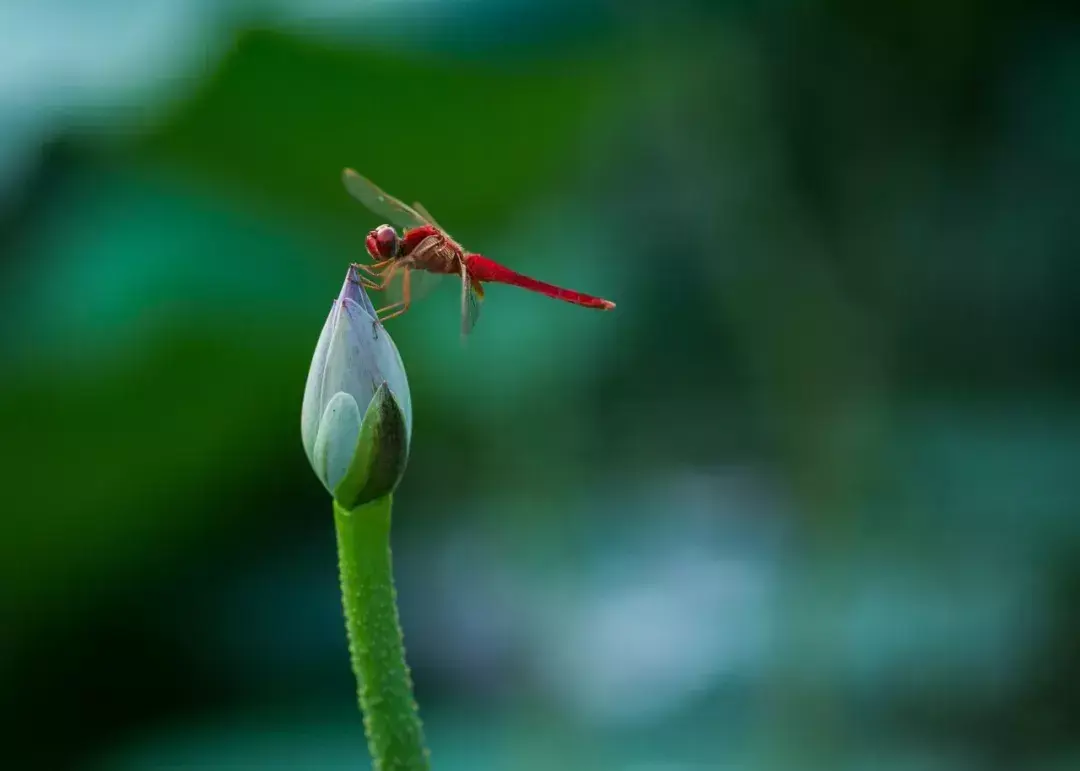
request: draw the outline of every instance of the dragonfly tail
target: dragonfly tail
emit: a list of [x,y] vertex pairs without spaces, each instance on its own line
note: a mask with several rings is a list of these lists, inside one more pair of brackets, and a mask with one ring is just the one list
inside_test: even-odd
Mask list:
[[515,286],[544,295],[550,298],[594,309],[609,310],[615,307],[615,303],[604,299],[560,287],[525,276],[481,255],[474,254],[467,256],[467,265],[470,275],[478,282],[500,283]]

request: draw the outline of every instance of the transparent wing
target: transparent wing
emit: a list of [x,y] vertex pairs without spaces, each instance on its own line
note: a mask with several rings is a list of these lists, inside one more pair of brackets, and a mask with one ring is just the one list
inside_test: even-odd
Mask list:
[[410,207],[386,193],[352,169],[346,168],[342,174],[343,182],[348,192],[373,212],[388,219],[392,224],[402,228],[414,228],[427,224],[435,225]]
[[461,267],[462,287],[462,323],[461,332],[463,337],[467,336],[473,329],[479,318],[483,296],[483,289],[480,283],[472,279],[463,263]]
[[445,234],[446,230],[440,225],[436,221],[421,203],[417,201],[413,205],[413,209],[426,219],[426,221],[440,230]]
[[448,233],[431,215],[429,211],[419,202],[414,202],[413,208],[432,225],[442,232],[445,237],[449,241],[461,251],[465,251]]

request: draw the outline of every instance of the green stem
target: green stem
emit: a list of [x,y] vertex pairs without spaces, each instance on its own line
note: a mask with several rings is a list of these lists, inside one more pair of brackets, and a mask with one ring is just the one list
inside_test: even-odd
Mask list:
[[359,705],[363,715],[370,754],[376,771],[428,771],[429,761],[405,656],[392,573],[389,537],[393,496],[388,495],[351,510],[345,509],[335,500],[334,515],[337,535],[343,604],[353,670],[357,680]]

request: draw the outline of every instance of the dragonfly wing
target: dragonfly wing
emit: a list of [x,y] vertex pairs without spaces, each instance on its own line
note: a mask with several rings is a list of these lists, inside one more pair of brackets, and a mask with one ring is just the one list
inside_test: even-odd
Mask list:
[[472,279],[463,263],[461,267],[462,285],[462,325],[461,332],[463,337],[468,335],[473,329],[479,318],[483,296],[483,289],[479,282]]
[[413,205],[413,209],[418,213],[425,218],[427,222],[434,226],[444,233],[446,233],[445,229],[440,226],[421,203],[417,201]]
[[[422,300],[433,292],[440,284],[445,275],[437,274],[414,268],[408,269],[409,279],[408,295],[410,305]],[[395,281],[389,289],[388,296],[392,302],[405,301],[403,281]]]
[[442,226],[437,223],[428,210],[419,202],[414,202],[413,207],[417,212],[427,220],[427,222],[436,227],[450,243],[464,253],[464,250],[448,233]]
[[373,183],[353,170],[346,167],[342,174],[343,182],[348,192],[373,212],[388,219],[392,224],[402,228],[415,228],[429,223],[427,219],[405,204],[381,190]]

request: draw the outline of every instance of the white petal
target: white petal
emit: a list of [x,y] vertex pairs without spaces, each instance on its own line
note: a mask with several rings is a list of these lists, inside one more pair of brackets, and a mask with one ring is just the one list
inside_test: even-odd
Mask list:
[[301,420],[301,431],[302,443],[309,461],[314,467],[314,446],[319,422],[324,408],[322,383],[324,375],[335,313],[333,306],[321,332],[311,363],[304,392]]
[[328,490],[332,493],[346,473],[352,461],[356,448],[361,426],[362,415],[356,402],[350,394],[339,392],[331,397],[319,422],[318,431],[313,450],[314,459],[312,465]]
[[381,365],[386,356],[385,331],[354,301],[346,299],[337,303],[336,310],[337,317],[330,341],[322,383],[322,392],[326,399],[340,391],[348,393],[353,396],[361,412],[365,411],[382,379]]

